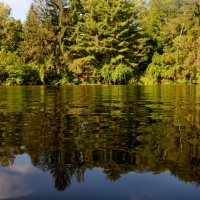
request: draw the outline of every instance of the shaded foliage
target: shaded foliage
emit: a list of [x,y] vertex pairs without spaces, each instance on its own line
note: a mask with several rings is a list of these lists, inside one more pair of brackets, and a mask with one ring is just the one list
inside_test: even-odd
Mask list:
[[127,1],[119,0],[104,0],[100,1],[94,0],[89,1],[85,0],[34,0],[30,7],[25,23],[22,25],[20,21],[10,17],[11,9],[3,3],[0,4],[0,9],[2,13],[0,20],[0,36],[1,40],[0,45],[1,52],[6,58],[13,54],[18,56],[21,60],[19,65],[16,63],[12,70],[15,69],[16,79],[21,79],[20,68],[27,66],[39,76],[39,79],[34,75],[24,81],[18,81],[12,82],[7,74],[3,69],[7,67],[7,63],[2,61],[2,77],[1,84],[55,84],[59,85],[72,84],[142,84],[195,83],[200,83],[199,54],[200,6],[198,1],[190,0],[152,0],[148,1],[142,0],[131,0]]

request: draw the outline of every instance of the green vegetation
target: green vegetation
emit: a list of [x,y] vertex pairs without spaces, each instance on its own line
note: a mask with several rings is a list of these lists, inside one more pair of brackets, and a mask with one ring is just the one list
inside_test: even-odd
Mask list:
[[26,84],[30,85],[39,84],[57,84],[61,85],[70,84],[146,84],[191,83],[200,83],[200,41],[199,37],[200,27],[200,5],[199,1],[191,0],[151,0],[147,1],[143,0],[67,0],[33,0],[27,15],[26,21],[22,24],[20,21],[10,17],[11,10],[9,6],[0,2],[0,9],[1,13],[0,20],[0,84],[7,85],[19,85]]

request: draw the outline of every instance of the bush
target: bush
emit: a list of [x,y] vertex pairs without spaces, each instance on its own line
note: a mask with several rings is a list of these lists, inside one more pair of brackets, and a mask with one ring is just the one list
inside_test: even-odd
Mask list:
[[21,85],[30,84],[28,85],[34,84],[38,84],[40,79],[39,78],[39,74],[37,70],[37,68],[35,68],[22,62],[20,57],[18,55],[14,54],[6,54],[3,52],[1,52],[0,57],[0,75],[1,79],[0,80],[0,84],[9,85]]

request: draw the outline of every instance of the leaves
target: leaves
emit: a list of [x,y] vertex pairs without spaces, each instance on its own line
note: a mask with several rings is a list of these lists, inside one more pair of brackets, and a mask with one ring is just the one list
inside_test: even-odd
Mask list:
[[[188,0],[162,0],[138,1],[132,0],[128,1],[118,0],[94,0],[90,1],[82,0],[34,0],[30,8],[25,23],[21,25],[21,22],[10,17],[11,8],[3,3],[0,4],[0,9],[2,13],[0,17],[0,47],[2,51],[10,56],[11,53],[22,57],[23,66],[33,66],[33,70],[38,69],[38,73],[41,79],[38,83],[48,84],[61,82],[64,84],[70,76],[69,80],[80,80],[80,83],[89,80],[93,83],[126,84],[134,84],[140,81],[140,83],[193,82],[200,82],[199,54],[200,8],[198,1]],[[88,78],[80,79],[79,76]],[[144,77],[145,81],[139,80]]]

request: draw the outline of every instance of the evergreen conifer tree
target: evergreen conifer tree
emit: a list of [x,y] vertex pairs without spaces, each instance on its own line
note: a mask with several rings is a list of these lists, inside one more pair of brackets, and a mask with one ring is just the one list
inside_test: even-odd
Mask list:
[[54,35],[53,55],[53,63],[56,67],[58,75],[59,73],[60,75],[61,70],[65,70],[62,68],[64,68],[66,64],[65,49],[65,43],[64,38],[67,28],[68,14],[67,9],[68,11],[68,0],[46,0],[46,14],[49,21],[51,23],[52,29],[51,29]]
[[41,79],[42,82],[45,83],[45,73],[47,73],[49,69],[53,68],[52,61],[53,58],[52,47],[54,45],[55,37],[54,39],[54,34],[51,30],[51,25],[47,18],[46,17],[45,13],[43,13],[44,9],[44,4],[43,0],[35,0],[33,4],[31,4],[24,26],[24,42],[22,43],[23,57],[24,61],[29,63],[33,63],[38,66]]
[[77,24],[75,33],[76,37],[76,43],[71,48],[71,54],[75,57],[70,69],[74,70],[78,74],[84,73],[93,77],[96,70],[98,73],[98,77],[105,83],[127,83],[133,76],[133,74],[137,67],[137,54],[136,56],[139,34],[139,29],[137,19],[137,8],[135,2],[131,0],[130,1],[116,0],[104,0],[100,1],[96,0],[92,0],[88,1],[82,1],[83,11],[85,12],[81,13],[81,18]]

